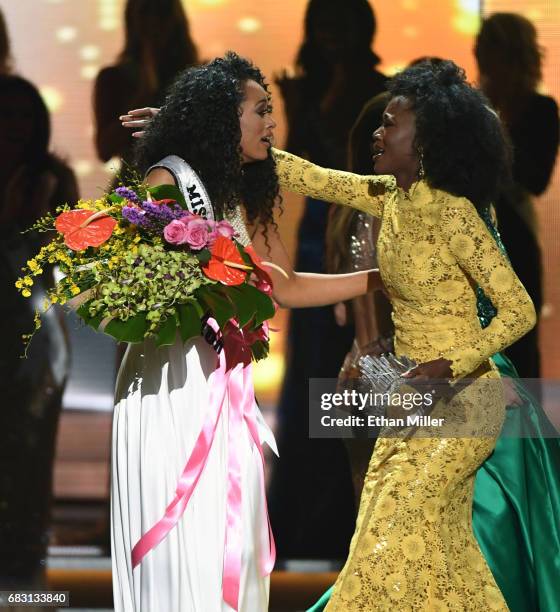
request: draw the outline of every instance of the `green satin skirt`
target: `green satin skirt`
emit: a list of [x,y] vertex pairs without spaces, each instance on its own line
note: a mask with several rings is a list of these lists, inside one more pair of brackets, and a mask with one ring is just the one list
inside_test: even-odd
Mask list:
[[[517,390],[525,405],[507,409],[504,426],[493,453],[478,470],[475,482],[473,506],[473,528],[480,547],[511,612],[560,612],[560,439],[543,437],[543,433],[550,435],[552,427],[542,409],[519,382]],[[502,375],[518,378],[514,366],[505,356],[498,354],[493,359]],[[331,595],[331,587],[308,612],[318,612],[324,609]]]

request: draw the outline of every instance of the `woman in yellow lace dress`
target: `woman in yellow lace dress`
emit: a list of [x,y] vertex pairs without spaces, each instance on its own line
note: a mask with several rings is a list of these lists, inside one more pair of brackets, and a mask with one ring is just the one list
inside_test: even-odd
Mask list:
[[[423,428],[409,438],[379,438],[365,480],[356,528],[346,564],[338,577],[327,611],[381,611],[508,610],[474,537],[471,524],[473,481],[477,469],[492,451],[504,417],[505,402],[498,374],[489,359],[531,329],[535,323],[533,303],[476,211],[495,198],[509,161],[499,121],[481,94],[466,84],[463,72],[450,61],[437,66],[427,63],[406,70],[390,82],[391,99],[384,114],[383,126],[374,133],[374,164],[378,176],[365,177],[321,168],[281,151],[275,152],[281,186],[310,196],[360,209],[381,218],[378,252],[380,270],[393,306],[396,352],[420,363],[409,375],[419,379],[476,379],[449,400],[439,402],[430,416],[452,418],[463,423],[462,437],[442,437],[439,430]],[[477,316],[475,284],[480,285],[499,313],[487,328],[481,329]]]

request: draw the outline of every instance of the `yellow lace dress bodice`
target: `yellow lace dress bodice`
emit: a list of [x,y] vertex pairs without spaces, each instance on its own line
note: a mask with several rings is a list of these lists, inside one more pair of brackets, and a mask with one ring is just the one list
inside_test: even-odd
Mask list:
[[[416,182],[407,193],[397,187],[393,176],[360,176],[350,173],[324,169],[287,153],[274,150],[280,183],[286,189],[359,209],[383,219],[377,245],[379,268],[392,303],[396,351],[420,362],[442,357],[452,360],[454,375],[464,376],[474,371],[491,356],[512,343],[533,327],[536,315],[530,298],[472,204],[468,200],[431,187],[424,181]],[[499,313],[487,328],[481,329],[477,315],[474,284],[480,285]]]
[[[449,401],[436,404],[431,416],[462,415],[468,425],[469,437],[442,437],[436,429],[413,433],[410,438],[380,438],[376,444],[364,482],[356,528],[345,565],[336,582],[327,611],[346,612],[378,610],[383,612],[504,611],[508,609],[472,533],[472,498],[475,472],[492,451],[504,417],[505,403],[498,373],[491,367],[489,358],[530,330],[537,318],[530,298],[470,201],[418,182],[407,193],[397,187],[392,176],[361,176],[322,168],[284,152],[274,151],[281,186],[288,190],[359,209],[382,219],[377,246],[378,265],[392,302],[396,351],[422,363],[442,356],[451,361],[454,377],[477,377],[477,384],[468,385]],[[477,317],[475,283],[481,286],[496,308],[498,313],[489,326],[482,330]]]

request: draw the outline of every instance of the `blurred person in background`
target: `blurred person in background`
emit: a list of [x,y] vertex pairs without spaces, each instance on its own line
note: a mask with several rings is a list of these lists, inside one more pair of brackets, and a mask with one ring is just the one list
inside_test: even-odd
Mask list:
[[[484,20],[475,45],[475,54],[480,75],[480,86],[499,114],[507,130],[514,149],[513,175],[514,184],[499,197],[495,204],[500,233],[513,267],[534,302],[538,314],[543,304],[542,269],[537,220],[532,197],[543,195],[549,184],[558,150],[559,134],[558,107],[553,98],[538,93],[537,88],[542,79],[542,65],[543,51],[538,45],[536,29],[530,21],[519,15],[511,13],[497,13]],[[538,378],[541,374],[537,326],[506,350],[522,378]]]
[[[345,449],[340,440],[310,440],[308,433],[308,388],[310,378],[336,378],[342,361],[352,344],[354,333],[352,326],[337,326],[332,306],[292,311],[289,324],[287,366],[278,409],[278,440],[281,459],[275,463],[270,488],[271,521],[277,538],[279,558],[344,558],[354,525],[355,513],[351,476]],[[305,14],[304,39],[297,56],[297,76],[289,77],[284,72],[276,81],[284,100],[288,129],[287,150],[325,166],[341,169],[347,168],[347,148],[349,132],[365,102],[384,89],[385,77],[375,68],[381,60],[372,50],[377,24],[371,5],[365,0],[310,0]],[[329,209],[313,198],[307,198],[298,234],[296,269],[316,273],[325,272],[325,234]],[[332,531],[332,516],[336,516],[337,530]],[[325,538],[325,532],[331,532],[331,537]]]
[[131,163],[133,140],[128,131],[122,129],[118,116],[124,114],[131,108],[143,106],[155,106],[163,102],[165,92],[180,71],[198,63],[198,52],[190,34],[189,22],[180,0],[127,0],[125,12],[125,44],[116,64],[102,69],[96,79],[94,94],[94,107],[96,128],[95,143],[98,156],[104,163],[114,157],[119,157],[126,163]]
[[11,48],[9,36],[4,16],[0,9],[0,74],[10,74],[13,69],[13,62],[11,54]]
[[[378,345],[381,353],[390,350],[393,331],[390,302],[382,292],[362,296],[335,306],[335,317],[339,325],[353,324],[355,332],[353,344],[340,369],[338,380],[338,390],[362,390],[358,364],[360,358],[373,345]],[[380,220],[362,211],[345,207],[333,206],[330,211],[326,234],[326,255],[328,272],[333,274],[356,271],[378,267],[376,245],[380,227]],[[372,173],[372,133],[381,125],[383,112],[390,98],[389,92],[383,92],[366,103],[350,133],[348,163],[349,170],[357,174],[368,175]],[[365,475],[373,449],[375,438],[357,439],[360,432],[356,431],[356,438],[344,440],[350,463],[356,507],[358,507]]]
[[36,292],[38,300],[22,302],[14,284],[26,262],[37,249],[42,235],[20,234],[41,216],[54,211],[57,205],[78,200],[78,190],[75,176],[67,164],[49,150],[50,134],[49,113],[36,87],[28,81],[18,76],[1,75],[0,81],[0,247],[2,262],[0,277],[2,296],[0,318],[2,345],[0,356],[0,581],[0,587],[39,587],[45,570],[56,434],[62,403],[62,396],[68,372],[69,358],[64,329],[56,311],[52,308],[43,318],[43,330],[32,340],[26,360],[21,358],[24,351],[22,335],[32,331],[35,311],[42,306],[41,292]]

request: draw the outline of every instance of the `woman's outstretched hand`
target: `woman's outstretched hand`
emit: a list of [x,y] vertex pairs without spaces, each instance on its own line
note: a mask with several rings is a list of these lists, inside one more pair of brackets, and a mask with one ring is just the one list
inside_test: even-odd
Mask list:
[[127,114],[119,116],[119,119],[123,127],[127,128],[136,129],[137,131],[133,132],[131,136],[138,138],[143,136],[146,127],[149,125],[160,109],[151,107],[145,107],[143,108],[130,110]]

